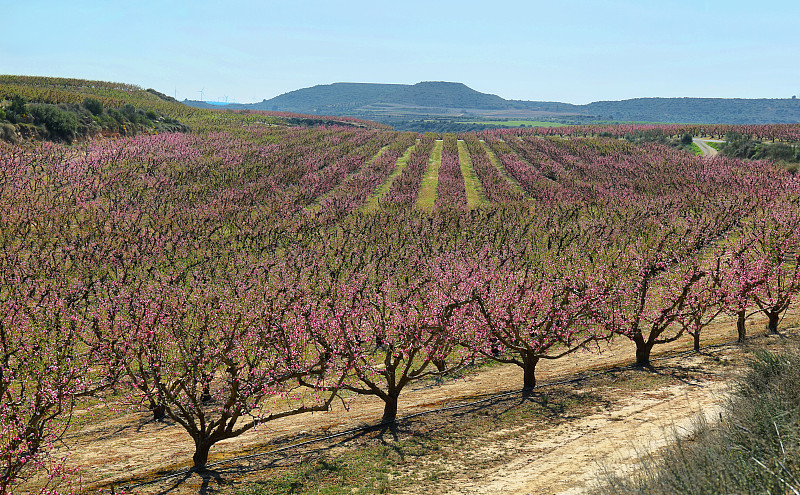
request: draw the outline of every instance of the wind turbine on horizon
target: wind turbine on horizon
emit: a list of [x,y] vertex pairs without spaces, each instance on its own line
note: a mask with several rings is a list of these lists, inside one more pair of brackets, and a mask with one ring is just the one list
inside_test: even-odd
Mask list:
[[200,100],[201,102],[204,101],[204,88],[197,92],[200,94]]

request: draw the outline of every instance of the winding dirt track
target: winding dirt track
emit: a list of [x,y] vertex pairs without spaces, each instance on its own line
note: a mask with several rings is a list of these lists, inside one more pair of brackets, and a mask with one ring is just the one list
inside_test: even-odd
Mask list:
[[[620,463],[629,463],[639,455],[638,448],[665,444],[663,431],[671,426],[686,427],[699,412],[714,416],[722,384],[697,381],[647,392],[623,391],[624,404],[541,431],[541,427],[518,433],[519,442],[497,441],[490,437],[476,438],[474,450],[489,458],[502,451],[505,464],[482,470],[467,470],[470,474],[447,486],[454,494],[525,493],[580,493],[598,469],[597,460],[618,456]],[[90,489],[155,477],[156,473],[188,467],[194,447],[189,437],[178,425],[150,422],[148,414],[138,411],[91,424],[66,436],[64,445],[70,456],[70,464],[82,470],[84,486]],[[382,414],[382,402],[370,397],[357,397],[346,412],[340,403],[329,412],[287,418],[269,423],[258,430],[219,444],[212,449],[211,462],[250,452],[277,440],[292,441],[376,423]],[[429,384],[410,389],[401,396],[400,415],[435,409],[476,396],[517,390],[521,384],[521,369],[511,365],[488,368],[462,379],[435,386]],[[542,362],[536,372],[540,382],[552,381],[578,373],[632,363],[633,345],[626,339],[619,339],[600,353],[576,353],[560,360]],[[705,329],[704,344],[728,342],[734,338],[734,323],[730,320],[722,320]],[[170,494],[198,493],[199,477],[194,474]],[[661,346],[660,352],[672,352],[691,348],[687,339]],[[748,328],[749,334],[761,333],[764,323],[756,320]],[[226,494],[230,487],[216,487]],[[143,494],[156,488],[143,487]],[[421,487],[420,493],[432,493]],[[516,452],[509,460],[508,452]]]
[[[692,141],[701,149],[703,156],[713,157],[718,155],[718,151],[712,147],[707,144],[710,140],[706,140],[697,138],[693,138]],[[711,142],[722,142],[715,140]]]

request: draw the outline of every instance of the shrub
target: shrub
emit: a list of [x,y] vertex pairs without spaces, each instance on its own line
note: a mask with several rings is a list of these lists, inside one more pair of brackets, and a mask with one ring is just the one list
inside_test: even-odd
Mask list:
[[135,120],[137,111],[136,107],[135,107],[131,104],[125,104],[121,109],[120,107],[120,112],[125,115],[128,119],[132,121]]
[[77,130],[78,122],[76,114],[52,105],[39,104],[30,106],[29,110],[36,122],[44,125],[48,132],[52,135],[70,142],[74,137]]
[[104,110],[102,103],[96,99],[92,98],[86,98],[83,102],[83,106],[93,114],[93,115],[98,116],[102,114]]
[[109,109],[107,113],[118,125],[123,124],[126,120],[125,116],[119,111],[115,109]]
[[10,105],[6,108],[4,118],[5,119],[13,123],[17,123],[21,120],[28,114],[27,101],[22,97],[16,94],[12,99]]
[[8,108],[11,113],[21,116],[27,114],[27,102],[25,98],[16,94],[12,99],[11,104]]
[[753,158],[755,155],[758,147],[761,143],[758,142],[745,137],[738,133],[728,133],[726,136],[726,143],[720,150],[721,153],[728,156],[739,158]]
[[762,143],[757,149],[754,157],[758,159],[769,159],[775,161],[792,161],[795,157],[795,149],[791,146],[779,143],[769,145]]
[[8,142],[16,143],[18,140],[17,130],[15,125],[7,123],[0,123],[0,140],[10,141]]

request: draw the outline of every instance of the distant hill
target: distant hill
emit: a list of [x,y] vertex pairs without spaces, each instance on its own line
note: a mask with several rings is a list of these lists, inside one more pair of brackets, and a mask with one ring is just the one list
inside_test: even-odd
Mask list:
[[638,98],[626,100],[594,102],[585,106],[588,113],[608,118],[610,120],[645,121],[676,123],[764,124],[785,123],[800,123],[800,99],[733,99],[711,98]]
[[388,104],[413,107],[446,108],[503,109],[509,108],[509,102],[497,96],[478,92],[461,83],[443,82],[421,82],[413,85],[357,83],[337,83],[292,91],[252,105],[251,109],[289,111],[311,113],[330,113],[334,111],[349,111]]
[[[618,101],[601,101],[583,105],[554,102],[507,100],[495,95],[478,92],[461,83],[449,82],[421,82],[413,85],[358,83],[336,83],[295,90],[258,103],[229,105],[221,108],[279,111],[303,113],[363,117],[396,125],[404,119],[419,119],[425,117],[470,120],[536,120],[540,119],[574,121],[636,121],[678,123],[764,124],[771,123],[800,123],[800,100],[792,98],[782,99],[664,98],[641,98]],[[186,104],[199,107],[216,108],[221,106],[186,100]]]

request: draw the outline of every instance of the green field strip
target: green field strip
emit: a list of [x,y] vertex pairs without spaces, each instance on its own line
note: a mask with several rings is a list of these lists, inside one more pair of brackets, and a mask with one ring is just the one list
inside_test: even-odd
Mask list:
[[[395,179],[401,175],[411,154],[416,149],[416,144],[409,147],[400,158],[398,158],[396,167],[385,181],[381,184],[364,204],[362,207],[363,211],[367,212],[376,210],[382,197],[390,190]],[[420,142],[418,138],[416,142]]]
[[332,194],[344,184],[350,180],[362,170],[369,165],[375,160],[379,158],[390,146],[390,144],[383,147],[373,156],[364,162],[360,168],[350,173],[335,187],[323,195],[315,199],[313,203],[305,207],[305,210],[309,212],[314,212],[318,211],[324,198]]
[[415,208],[430,212],[433,211],[437,193],[439,168],[440,169],[443,146],[443,140],[437,140],[434,145],[429,161],[427,170],[422,179],[416,203]]
[[511,120],[507,121],[501,120],[491,120],[483,121],[475,120],[473,121],[456,121],[456,123],[463,124],[472,124],[491,125],[501,127],[564,127],[569,124],[542,121],[522,120]]
[[465,185],[467,200],[467,207],[474,208],[487,203],[482,186],[474,170],[469,152],[463,140],[459,140],[457,143],[459,154],[459,161]]
[[523,197],[528,198],[529,196],[515,179],[511,176],[507,172],[502,164],[495,154],[487,144],[482,139],[481,142],[490,160],[504,178],[512,185],[513,189],[520,193]]

